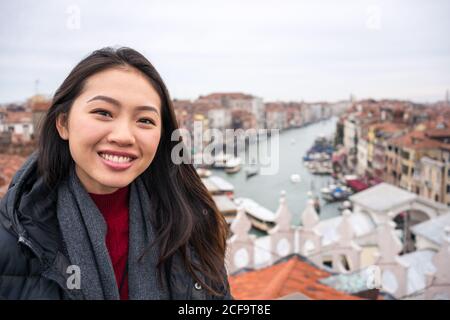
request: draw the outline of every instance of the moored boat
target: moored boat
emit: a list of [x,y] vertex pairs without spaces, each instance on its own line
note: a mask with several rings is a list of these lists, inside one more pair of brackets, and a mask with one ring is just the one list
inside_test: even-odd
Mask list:
[[257,203],[253,199],[240,197],[235,199],[235,203],[239,206],[243,206],[244,209],[253,227],[258,230],[266,232],[275,226],[275,215],[273,212]]
[[198,175],[202,178],[206,178],[211,176],[212,173],[211,170],[210,170],[203,168],[197,168],[196,170]]
[[251,166],[244,169],[245,173],[247,179],[258,174],[259,172],[259,168],[255,166]]
[[226,161],[226,163],[224,167],[226,169],[224,169],[226,173],[236,173],[240,171],[241,167],[241,159],[239,158],[235,158],[233,157]]

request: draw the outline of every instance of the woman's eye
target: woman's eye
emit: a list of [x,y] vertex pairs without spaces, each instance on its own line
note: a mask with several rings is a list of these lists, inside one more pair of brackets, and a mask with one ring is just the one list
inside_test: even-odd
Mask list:
[[99,114],[103,116],[111,116],[111,113],[105,110],[97,110],[93,111],[93,113]]
[[139,120],[140,122],[146,124],[150,124],[148,125],[153,124],[153,125],[155,124],[153,120],[145,118]]

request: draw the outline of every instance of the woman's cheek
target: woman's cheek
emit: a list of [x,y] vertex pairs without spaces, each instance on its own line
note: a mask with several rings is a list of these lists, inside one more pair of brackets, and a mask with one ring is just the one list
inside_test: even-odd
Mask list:
[[160,142],[160,134],[157,134],[152,140],[152,146],[153,152],[156,152],[158,146]]
[[152,152],[155,152],[157,147],[158,147],[160,139],[160,133],[159,133],[156,132],[149,135],[141,136],[140,139],[143,143],[144,146],[145,144],[145,149],[143,150],[152,150]]
[[105,135],[107,131],[107,127],[108,126],[99,124],[98,121],[92,121],[92,119],[85,119],[81,121],[80,122],[80,126],[77,131],[80,134],[87,138],[89,140],[95,140],[103,135]]

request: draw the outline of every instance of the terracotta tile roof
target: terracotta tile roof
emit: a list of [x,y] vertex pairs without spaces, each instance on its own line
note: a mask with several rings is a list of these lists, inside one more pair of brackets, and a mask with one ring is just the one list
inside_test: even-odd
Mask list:
[[43,112],[47,111],[50,107],[52,102],[52,99],[42,95],[37,95],[30,97],[28,100],[28,104],[32,111],[39,112]]
[[51,101],[37,101],[39,102],[34,102],[31,106],[31,110],[36,112],[37,111],[45,112],[49,109],[51,105]]
[[371,122],[376,121],[378,120],[380,116],[380,112],[377,110],[362,110],[364,111],[356,112],[354,115],[355,119],[361,120],[362,121]]
[[172,102],[173,106],[176,110],[178,108],[182,108],[191,107],[192,106],[192,102],[188,100],[173,100]]
[[286,109],[283,104],[279,103],[267,103],[266,105],[265,103],[265,108],[266,112],[278,112],[285,111]]
[[295,293],[299,293],[311,299],[324,300],[361,299],[361,298],[344,293],[318,282],[317,280],[330,276],[330,273],[320,269],[305,261],[297,255],[293,255],[286,261],[277,263],[269,267],[258,270],[251,271],[229,276],[229,281],[232,294],[234,298],[239,300],[244,299],[252,300],[257,299],[265,300],[276,299]]
[[233,110],[231,113],[232,116],[235,120],[235,118],[246,119],[251,119],[255,118],[255,115],[250,112],[249,112],[245,110]]
[[431,138],[441,138],[450,137],[450,128],[445,128],[441,129],[430,129],[426,131],[426,135]]
[[372,127],[375,131],[390,132],[395,132],[403,130],[407,127],[407,124],[402,123],[386,122],[382,122],[380,123],[376,123],[371,125]]
[[444,142],[441,146],[441,148],[446,150],[450,151],[450,144],[444,144]]
[[442,115],[438,115],[436,118],[426,121],[420,124],[428,130],[433,130],[438,129],[436,130],[448,128],[450,127],[450,120],[444,119],[446,118]]
[[427,138],[425,132],[416,130],[408,133],[402,136],[388,140],[391,144],[412,149],[428,149],[439,148],[442,143],[438,141]]
[[254,97],[251,95],[238,92],[230,92],[228,93],[214,93],[204,96],[200,96],[200,99],[219,99],[225,97],[223,98],[236,99],[251,99]]
[[210,110],[217,109],[222,109],[223,107],[221,104],[215,101],[200,101],[196,100],[192,105],[192,108],[197,112],[201,111],[206,112]]
[[11,182],[12,178],[17,171],[22,165],[25,162],[26,158],[21,156],[15,155],[0,154],[0,198],[2,198],[6,192],[7,188]]
[[8,124],[19,123],[31,123],[32,119],[32,113],[30,112],[8,112],[6,118],[4,119],[4,123]]

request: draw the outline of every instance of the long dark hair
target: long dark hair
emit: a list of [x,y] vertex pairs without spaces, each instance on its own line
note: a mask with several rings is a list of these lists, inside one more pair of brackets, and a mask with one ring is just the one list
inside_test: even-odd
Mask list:
[[[224,293],[226,274],[224,266],[226,243],[227,225],[192,164],[174,164],[170,157],[172,148],[179,142],[170,140],[172,133],[178,126],[168,91],[160,75],[149,61],[141,54],[133,49],[124,47],[116,49],[108,47],[93,52],[76,65],[55,93],[52,103],[45,117],[40,131],[38,165],[40,173],[50,187],[55,187],[61,179],[65,178],[73,161],[69,149],[68,142],[60,138],[56,128],[56,120],[59,114],[68,113],[74,101],[81,93],[88,78],[97,72],[116,67],[133,67],[146,76],[159,95],[161,102],[162,124],[161,139],[155,156],[150,166],[142,175],[152,196],[157,195],[159,212],[154,219],[155,227],[158,233],[154,244],[159,245],[160,255],[158,267],[161,272],[176,252],[180,254],[186,268],[193,278],[212,294],[219,296]],[[197,273],[204,274],[205,282]],[[196,260],[191,254],[193,250]]]

